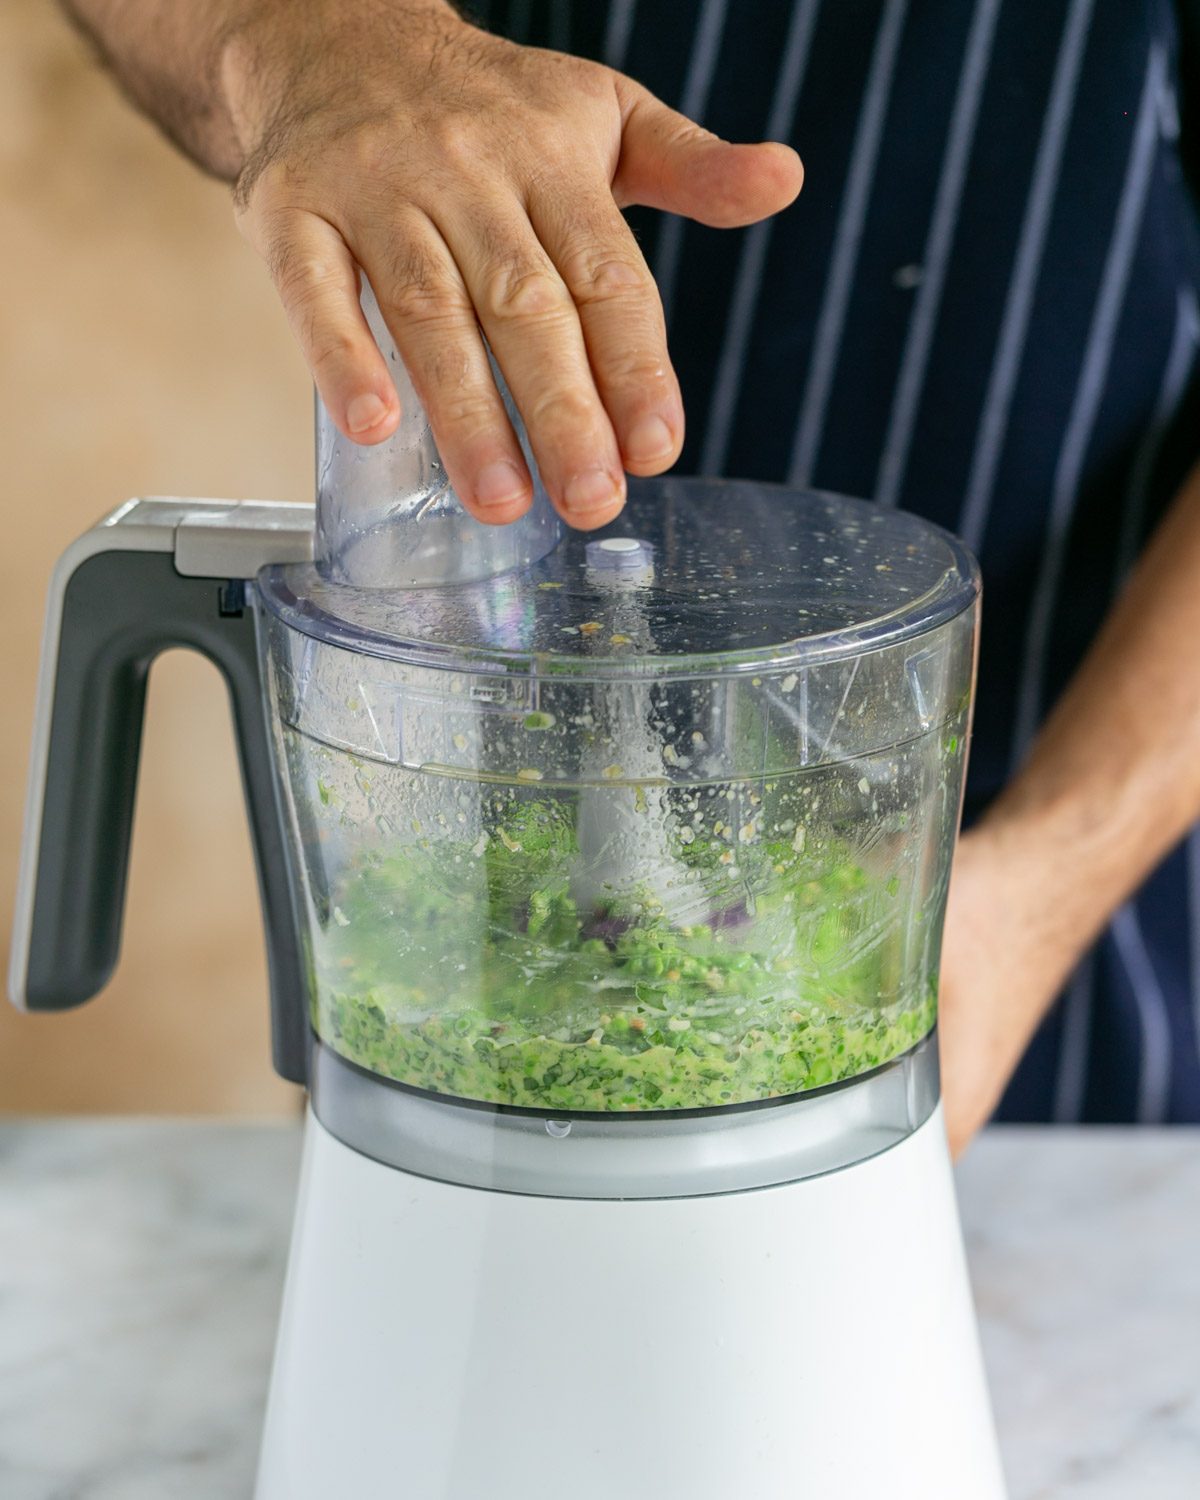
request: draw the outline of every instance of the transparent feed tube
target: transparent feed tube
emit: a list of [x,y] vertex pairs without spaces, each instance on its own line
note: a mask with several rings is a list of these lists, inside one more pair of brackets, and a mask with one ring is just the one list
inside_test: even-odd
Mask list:
[[[526,442],[526,457],[535,480],[535,501],[525,516],[503,527],[487,526],[471,518],[450,486],[426,416],[369,287],[364,282],[363,309],[390,370],[401,405],[401,419],[395,435],[380,444],[363,447],[340,433],[319,398],[317,402],[317,554],[323,574],[336,582],[361,588],[419,587],[487,578],[538,560],[555,547],[561,528],[541,485]],[[517,431],[522,433],[498,367],[492,366]]]
[[560,1114],[704,1109],[797,1095],[867,1073],[908,1050],[934,1026],[942,918],[959,809],[973,665],[974,609],[919,638],[851,661],[659,682],[434,670],[363,657],[269,620],[268,649],[284,773],[309,926],[313,1026],[326,1045],[368,1071],[425,1093]]

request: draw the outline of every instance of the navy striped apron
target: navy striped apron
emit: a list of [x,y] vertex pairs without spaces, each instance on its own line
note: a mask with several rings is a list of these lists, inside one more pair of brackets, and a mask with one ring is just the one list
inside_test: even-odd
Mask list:
[[[638,209],[630,215],[661,289],[690,422],[680,471],[792,480],[907,508],[961,533],[980,556],[987,587],[968,821],[994,797],[1087,648],[1134,558],[1200,452],[1200,231],[1181,125],[1193,0],[789,0],[498,0],[473,6],[484,23],[512,38],[606,60],[729,140],[788,139],[804,157],[808,180],[798,205],[775,221],[729,234]],[[1192,835],[1117,914],[1039,1031],[1000,1108],[1001,1119],[1200,1121],[1200,835]]]

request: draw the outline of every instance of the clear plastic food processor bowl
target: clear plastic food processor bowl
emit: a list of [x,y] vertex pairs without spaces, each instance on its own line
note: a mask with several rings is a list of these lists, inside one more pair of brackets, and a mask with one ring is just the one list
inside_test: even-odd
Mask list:
[[308,566],[277,567],[261,576],[266,664],[306,918],[313,1026],[322,1042],[356,1067],[422,1093],[557,1115],[702,1110],[799,1095],[868,1073],[910,1049],[933,1028],[942,916],[959,809],[972,684],[978,580],[972,559],[951,537],[910,516],[863,503],[748,484],[672,480],[636,483],[627,510],[603,534],[571,534],[538,562],[477,582],[408,590],[349,587]]

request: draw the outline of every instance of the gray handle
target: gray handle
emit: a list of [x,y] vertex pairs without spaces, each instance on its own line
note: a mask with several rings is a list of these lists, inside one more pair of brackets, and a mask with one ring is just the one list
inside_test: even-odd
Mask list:
[[[167,502],[143,502],[135,525],[88,534],[102,542],[64,559],[52,598],[30,796],[11,983],[14,1001],[33,1011],[63,1010],[86,1002],[108,983],[119,953],[147,679],[154,660],[172,646],[196,649],[219,668],[229,688],[264,915],[270,979],[274,1062],[283,1077],[302,1083],[307,1070],[306,982],[286,838],[272,763],[271,727],[260,675],[255,616],[242,579],[189,575],[179,572],[184,525]],[[281,532],[277,524],[241,550],[247,572],[257,571],[264,545],[294,557],[311,533],[311,511],[307,511],[308,531]],[[192,566],[239,561],[229,555],[230,510],[222,512],[221,555],[191,560]],[[215,507],[199,509],[207,524]]]

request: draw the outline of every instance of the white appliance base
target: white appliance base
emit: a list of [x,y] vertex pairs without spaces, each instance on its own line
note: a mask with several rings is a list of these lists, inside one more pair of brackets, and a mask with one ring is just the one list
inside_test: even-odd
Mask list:
[[259,1500],[755,1500],[1004,1500],[940,1110],[905,1142],[864,1163],[792,1185],[706,1198],[609,1202],[504,1194],[431,1182],[376,1163],[342,1145],[311,1117],[258,1480]]

